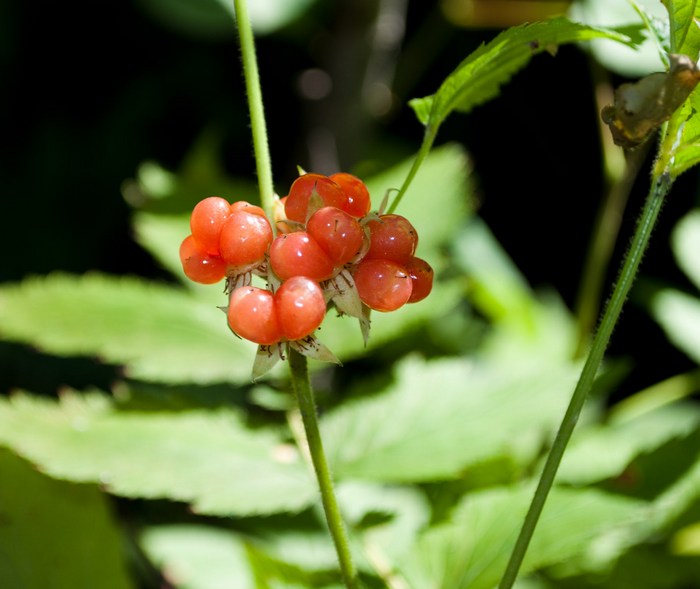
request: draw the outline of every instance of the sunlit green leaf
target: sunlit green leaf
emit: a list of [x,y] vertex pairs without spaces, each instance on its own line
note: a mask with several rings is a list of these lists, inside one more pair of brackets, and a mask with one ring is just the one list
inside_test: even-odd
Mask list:
[[9,589],[20,589],[98,587],[102,589],[130,589],[134,587],[126,567],[119,528],[104,496],[95,485],[79,485],[53,480],[40,474],[28,464],[5,449],[0,449],[0,520],[0,586]]
[[597,426],[590,426],[580,431],[580,435],[575,435],[566,452],[558,473],[559,480],[579,485],[594,483],[603,479],[620,475],[633,459],[640,454],[650,452],[673,438],[685,436],[697,429],[700,422],[700,409],[692,405],[676,404],[667,406],[628,421]]
[[690,295],[671,289],[664,289],[655,294],[650,303],[650,309],[653,316],[663,329],[671,342],[696,362],[700,363],[700,299],[695,296]]
[[700,162],[700,116],[697,111],[700,107],[700,85],[690,95],[683,105],[675,111],[668,123],[664,141],[660,151],[662,156],[658,162],[665,163],[663,171],[667,172],[674,178],[696,165]]
[[299,510],[309,505],[316,497],[315,487],[308,470],[293,447],[284,444],[274,431],[267,429],[248,429],[236,412],[227,410],[168,413],[117,412],[103,395],[93,394],[84,396],[71,393],[63,396],[59,403],[22,394],[0,402],[0,442],[34,463],[51,476],[76,482],[96,482],[112,493],[129,497],[162,498],[189,502],[197,512],[223,515],[267,513]]
[[546,51],[553,53],[559,45],[599,38],[606,38],[630,45],[634,44],[630,37],[617,31],[584,25],[561,17],[545,21],[525,24],[505,30],[488,43],[482,45],[465,59],[446,79],[434,95],[409,102],[422,124],[437,128],[452,111],[467,112],[498,95],[500,87],[527,64],[533,56]]
[[671,40],[671,52],[678,53],[689,55],[696,62],[700,51],[700,5],[697,0],[662,0],[669,13]]
[[[452,589],[493,589],[502,574],[533,491],[529,486],[487,490],[467,495],[457,508],[448,522],[429,529],[421,535],[413,552],[399,564],[411,587],[448,587]],[[550,494],[522,566],[521,575],[594,548],[596,541],[625,522],[641,518],[644,503],[635,499],[619,497],[592,490],[570,490],[554,488]]]
[[198,299],[177,286],[145,281],[134,277],[113,277],[96,274],[77,276],[54,274],[48,276],[30,278],[20,283],[0,286],[0,335],[3,339],[31,344],[44,351],[59,355],[86,355],[95,356],[107,362],[124,366],[126,375],[135,378],[173,383],[182,382],[210,383],[220,381],[249,382],[256,346],[235,337],[228,328],[224,314],[214,305]]
[[159,569],[166,580],[176,589],[224,589],[232,586],[238,589],[256,589],[254,577],[247,559],[245,544],[240,535],[233,532],[204,525],[188,524],[172,524],[147,527],[141,532],[139,540],[146,554]]
[[630,79],[641,77],[654,72],[665,70],[665,55],[669,50],[669,22],[668,13],[659,0],[579,0],[570,4],[569,17],[573,20],[593,26],[609,28],[620,28],[643,23],[647,30],[646,39],[633,47],[614,41],[603,38],[590,40],[581,46],[584,51],[590,51],[593,57],[608,70]]
[[322,418],[322,429],[329,459],[338,476],[390,481],[423,481],[456,477],[470,465],[495,457],[507,455],[521,461],[531,459],[539,444],[551,435],[562,414],[576,378],[576,365],[555,362],[513,362],[508,355],[504,360],[489,362],[470,361],[466,358],[423,361],[411,356],[398,366],[394,382],[386,386],[381,394],[347,403]]
[[700,210],[694,210],[681,219],[676,225],[672,234],[672,247],[677,262],[679,266],[692,281],[700,291]]

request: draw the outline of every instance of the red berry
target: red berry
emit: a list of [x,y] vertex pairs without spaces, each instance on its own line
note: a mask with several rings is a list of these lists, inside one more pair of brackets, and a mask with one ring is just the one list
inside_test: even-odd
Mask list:
[[241,210],[264,217],[266,217],[265,211],[259,206],[250,203],[246,201],[236,201],[230,205],[231,212]]
[[353,275],[359,296],[363,303],[372,309],[385,312],[396,310],[408,302],[412,292],[412,280],[408,274],[402,266],[390,260],[382,259],[368,259],[364,258],[355,268]]
[[229,327],[238,335],[243,338],[262,345],[270,345],[280,341],[281,335],[273,294],[267,290],[252,286],[245,286],[235,289],[230,295],[227,315]]
[[408,273],[412,280],[412,293],[407,303],[414,303],[424,299],[431,293],[434,276],[434,272],[431,266],[423,259],[416,257],[412,257],[409,261],[404,264],[404,268]]
[[418,234],[414,227],[405,217],[394,214],[380,215],[379,220],[369,221],[367,225],[370,231],[370,246],[365,259],[387,259],[402,264],[408,261],[415,253],[418,241]]
[[203,284],[212,284],[221,281],[225,277],[226,271],[226,264],[220,257],[211,255],[204,251],[194,239],[192,235],[188,235],[181,244],[179,250],[179,255],[185,275],[192,281]]
[[302,223],[306,222],[309,211],[310,200],[314,194],[321,200],[320,206],[333,206],[344,209],[348,202],[348,197],[340,186],[325,175],[308,173],[298,177],[292,184],[285,202],[285,212],[288,219]]
[[191,233],[195,240],[203,250],[212,255],[219,255],[219,238],[221,233],[221,229],[224,223],[231,211],[229,202],[221,197],[215,196],[210,196],[197,203],[193,209],[190,218],[190,223]]
[[323,207],[315,212],[309,219],[307,223],[307,231],[327,254],[336,267],[344,265],[355,257],[362,248],[365,234],[361,225],[354,217],[342,210],[335,207]]
[[317,282],[303,276],[294,276],[283,283],[276,292],[274,296],[278,319],[282,335],[287,339],[292,341],[304,338],[312,333],[321,325],[326,313],[326,305],[322,289]]
[[313,280],[320,281],[326,280],[333,275],[334,267],[333,262],[316,241],[306,231],[297,231],[278,235],[272,243],[269,251],[270,265],[275,274],[282,280],[286,280],[294,276],[305,276]]
[[343,209],[348,213],[355,217],[362,217],[368,213],[371,207],[371,201],[369,192],[364,182],[357,177],[351,174],[343,172],[339,172],[329,176],[329,178],[338,184],[344,191],[348,197],[348,204]]
[[229,267],[229,271],[234,273],[248,270],[262,262],[273,238],[272,230],[269,222],[266,217],[243,210],[234,210],[229,216],[222,227],[220,239],[220,248],[221,256]]

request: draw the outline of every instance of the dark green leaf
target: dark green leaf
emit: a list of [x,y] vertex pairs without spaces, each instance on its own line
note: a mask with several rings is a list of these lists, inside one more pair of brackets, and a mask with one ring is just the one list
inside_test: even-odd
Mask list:
[[79,485],[53,480],[40,474],[28,464],[5,449],[0,450],[0,521],[0,586],[9,589],[25,589],[97,587],[101,589],[129,589],[133,587],[123,557],[122,538],[104,495],[93,485]]

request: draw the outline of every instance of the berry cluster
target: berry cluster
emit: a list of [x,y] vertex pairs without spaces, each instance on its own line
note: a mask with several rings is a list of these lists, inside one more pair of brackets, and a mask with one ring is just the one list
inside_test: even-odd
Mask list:
[[[280,343],[287,342],[306,355],[336,360],[313,336],[331,305],[339,312],[359,318],[365,340],[368,334],[370,310],[387,312],[424,299],[432,290],[433,270],[428,263],[415,255],[419,237],[412,224],[401,215],[370,212],[371,203],[368,189],[360,179],[346,172],[329,175],[303,173],[293,182],[287,195],[277,200],[274,222],[276,233],[262,208],[244,201],[230,202],[218,196],[205,197],[193,209],[190,219],[191,233],[182,241],[179,252],[184,274],[197,283],[212,284],[225,279],[229,302],[226,308],[229,326],[235,334],[260,345],[260,351],[271,355],[273,345],[281,358]],[[253,275],[264,278],[264,286],[253,286]]]

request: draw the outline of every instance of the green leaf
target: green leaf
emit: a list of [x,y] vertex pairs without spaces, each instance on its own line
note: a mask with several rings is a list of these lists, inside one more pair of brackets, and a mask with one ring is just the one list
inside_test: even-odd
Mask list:
[[667,9],[669,14],[671,39],[671,52],[685,54],[691,57],[694,61],[698,61],[698,55],[700,51],[700,3],[696,0],[661,0]]
[[700,84],[695,89],[684,103],[674,112],[669,121],[660,150],[660,157],[655,168],[660,172],[668,172],[674,179],[700,162],[700,116],[697,111],[700,107]]
[[127,377],[148,380],[159,380],[169,383],[187,382],[210,383],[220,381],[249,382],[256,346],[237,338],[229,331],[224,314],[212,304],[208,304],[177,287],[146,281],[132,277],[112,277],[96,274],[77,276],[54,274],[44,277],[34,277],[17,284],[0,286],[0,335],[3,339],[31,344],[44,351],[59,355],[91,355],[113,364],[123,364]]
[[582,48],[590,52],[594,58],[605,68],[628,79],[633,79],[666,69],[667,59],[665,54],[669,52],[669,21],[667,9],[657,0],[580,0],[571,3],[568,15],[573,20],[593,26],[622,30],[642,21],[648,33],[645,39],[633,47],[603,38],[590,40]]
[[559,45],[599,38],[605,38],[629,45],[635,45],[632,38],[617,31],[584,25],[561,17],[546,21],[525,24],[505,30],[488,43],[482,45],[465,59],[445,80],[434,95],[409,102],[422,124],[436,129],[453,110],[465,113],[498,95],[500,87],[527,64],[532,57],[544,51],[554,52]]
[[0,442],[39,466],[42,471],[53,477],[78,482],[96,482],[112,493],[128,497],[163,498],[191,503],[196,512],[219,515],[261,514],[304,509],[316,499],[316,490],[308,470],[294,448],[284,443],[275,431],[262,428],[254,430],[247,428],[238,414],[230,410],[161,413],[119,412],[112,407],[104,395],[66,393],[58,403],[20,393],[0,402]]
[[176,589],[210,589],[232,587],[239,589],[256,589],[257,585],[247,557],[245,544],[240,535],[230,531],[209,526],[193,524],[173,524],[147,527],[140,534],[139,541],[146,554],[159,569],[166,580]]
[[411,356],[397,366],[394,380],[381,393],[346,403],[324,416],[321,423],[327,454],[337,476],[388,481],[426,481],[452,478],[462,475],[465,468],[495,457],[512,456],[521,463],[531,459],[544,438],[549,438],[560,419],[577,374],[576,366],[529,357],[527,361],[514,361],[511,355],[505,355],[504,359],[480,362],[463,358],[426,361]]
[[628,421],[584,428],[572,439],[558,472],[558,480],[577,485],[591,484],[612,477],[619,476],[638,455],[653,451],[674,438],[686,436],[697,429],[700,424],[700,410],[693,405],[682,403],[666,406]]
[[[532,495],[532,489],[528,487],[496,488],[467,495],[457,507],[449,521],[429,529],[420,536],[415,549],[398,564],[412,587],[443,587],[453,589],[493,589],[502,574],[521,522]],[[630,498],[619,497],[593,490],[574,490],[554,488],[549,496],[521,569],[523,574],[587,551],[604,548],[605,535],[624,523],[642,517],[644,503]]]
[[4,449],[0,449],[0,514],[0,587],[21,589],[99,587],[103,589],[130,589],[134,587],[129,577],[123,556],[122,538],[104,495],[94,485],[79,485],[56,481],[42,475],[22,460]]
[[653,296],[650,303],[650,311],[655,320],[659,323],[671,343],[681,350],[696,362],[700,363],[700,300],[696,297],[671,289],[663,289]]
[[[178,32],[198,38],[226,38],[235,34],[235,28],[233,3],[222,0],[140,0],[141,7],[164,25]],[[270,34],[292,22],[311,6],[315,0],[257,0],[249,5],[251,24],[256,34],[261,35]]]
[[690,279],[696,287],[700,290],[700,210],[693,210],[682,218],[676,225],[673,230],[671,237],[671,244],[675,258],[679,266]]

